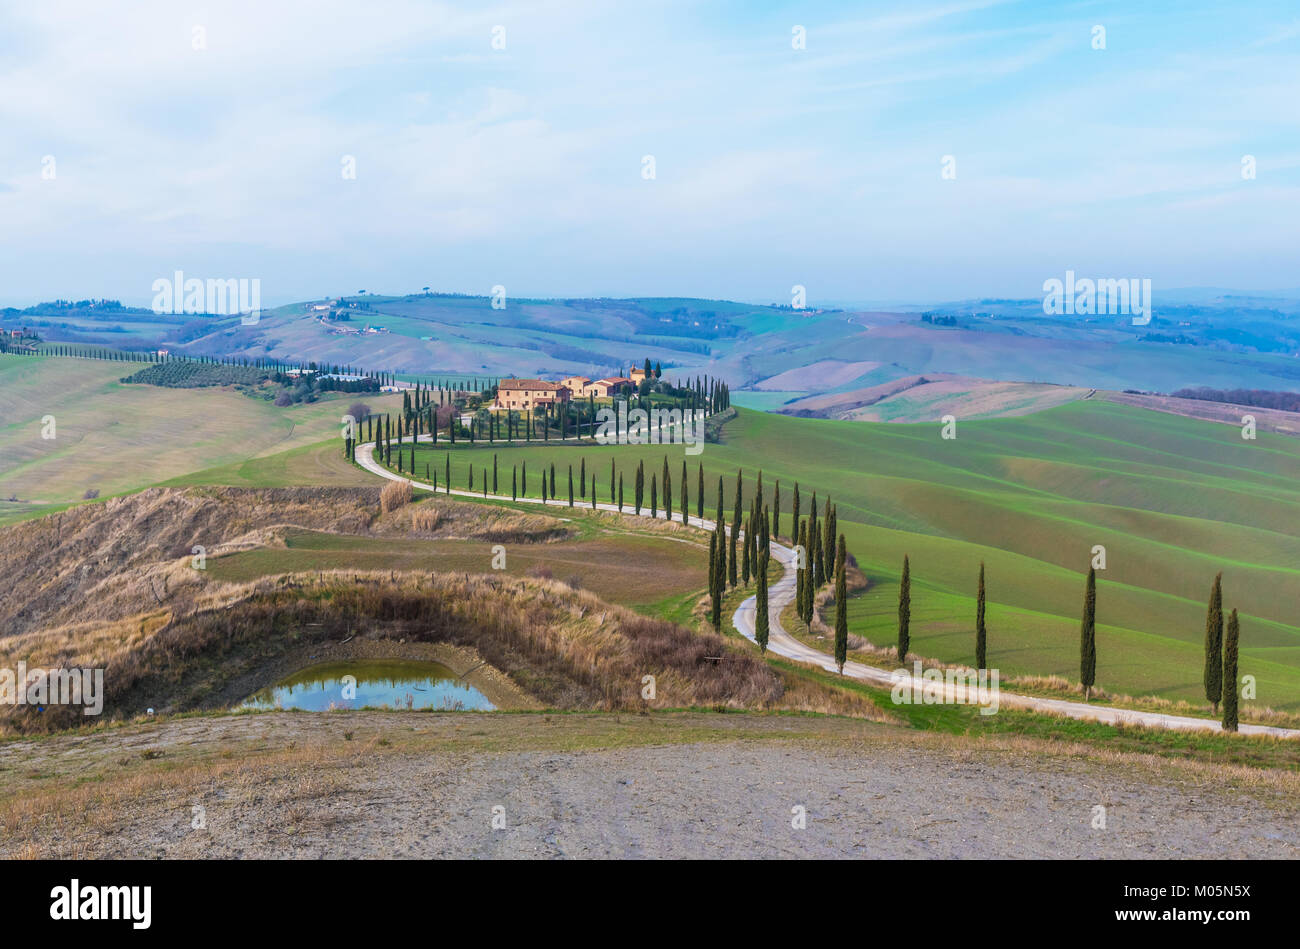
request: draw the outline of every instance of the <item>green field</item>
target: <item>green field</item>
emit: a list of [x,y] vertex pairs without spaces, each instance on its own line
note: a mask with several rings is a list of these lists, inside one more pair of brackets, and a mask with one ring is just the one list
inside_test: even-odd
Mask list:
[[[353,401],[363,401],[375,408],[400,406],[400,396],[340,395],[311,404],[280,407],[226,388],[178,389],[122,384],[118,380],[140,369],[141,364],[78,358],[0,355],[0,499],[0,516],[42,510],[42,506],[79,500],[89,488],[105,497],[209,467],[234,464],[316,444],[339,433],[339,419]],[[42,438],[43,417],[53,416],[55,439]]]
[[[806,511],[812,492],[832,494],[850,548],[872,582],[849,606],[851,631],[883,645],[895,640],[897,578],[904,551],[913,563],[913,651],[944,661],[972,661],[975,578],[980,560],[987,564],[990,657],[1005,675],[1078,675],[1078,621],[1084,575],[1095,544],[1106,547],[1107,568],[1099,574],[1098,684],[1110,692],[1200,701],[1204,605],[1215,571],[1224,571],[1225,606],[1242,612],[1242,672],[1258,679],[1258,704],[1296,711],[1300,697],[1300,441],[1264,433],[1248,442],[1232,427],[1090,399],[1019,418],[960,421],[956,440],[943,440],[937,424],[904,425],[798,419],[744,410],[699,457],[687,457],[680,446],[604,446],[567,444],[420,446],[416,471],[436,470],[440,481],[450,451],[455,488],[465,488],[471,461],[477,490],[496,453],[500,492],[509,493],[511,466],[529,462],[529,495],[539,495],[541,465],[555,463],[561,496],[567,494],[567,469],[585,457],[602,501],[608,499],[610,460],[623,472],[629,509],[635,463],[645,459],[648,480],[668,454],[677,509],[684,458],[694,510],[698,463],[705,465],[707,513],[715,511],[718,477],[724,478],[729,513],[736,469],[743,466],[748,492],[761,466],[769,489],[781,480],[786,535],[793,482],[800,481]],[[339,406],[331,401],[282,409],[226,389],[178,390],[119,384],[125,365],[84,359],[0,356],[0,495],[26,502],[0,506],[0,520],[76,501],[89,486],[106,496],[158,483],[254,486],[375,484],[376,478],[343,460],[335,439]],[[55,414],[60,437],[51,443],[40,439],[40,418]],[[621,595],[621,602],[652,603],[664,597],[651,591]]]
[[[1086,571],[1094,544],[1106,547],[1107,569],[1099,573],[1098,684],[1110,691],[1199,701],[1205,604],[1215,571],[1224,571],[1225,607],[1240,609],[1243,627],[1241,673],[1257,676],[1259,705],[1300,709],[1300,441],[1266,434],[1246,442],[1233,427],[1088,400],[1020,418],[960,422],[956,440],[942,440],[939,425],[900,425],[794,419],[743,410],[725,429],[724,441],[687,460],[692,499],[700,460],[705,464],[708,514],[715,510],[718,475],[724,476],[728,513],[737,465],[745,468],[749,490],[760,465],[768,487],[781,478],[786,533],[792,483],[799,479],[805,505],[815,489],[820,503],[830,488],[849,547],[874,584],[850,606],[851,630],[879,644],[895,640],[897,579],[904,551],[912,557],[914,651],[952,663],[973,660],[974,589],[980,560],[988,570],[990,656],[1005,675],[1056,674],[1077,679],[1079,614]],[[451,451],[454,487],[464,488],[470,459],[479,473],[495,451],[506,492],[512,466],[528,461],[530,496],[540,494],[540,465],[555,462],[561,494],[567,494],[567,467],[585,457],[602,501],[608,497],[610,459],[625,473],[625,497],[630,506],[633,469],[640,459],[656,474],[668,453],[676,509],[683,452],[679,446],[469,445],[421,447],[416,465],[442,471]]]

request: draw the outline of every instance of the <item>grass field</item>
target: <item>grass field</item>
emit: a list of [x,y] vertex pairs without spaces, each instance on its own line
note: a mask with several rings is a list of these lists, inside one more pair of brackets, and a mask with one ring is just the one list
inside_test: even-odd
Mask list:
[[[707,550],[697,543],[619,531],[592,533],[561,543],[509,545],[503,572],[508,575],[537,575],[538,571],[592,592],[604,600],[656,616],[670,612],[680,599],[697,590],[707,569]],[[245,551],[214,559],[208,567],[212,579],[241,583],[264,575],[311,570],[370,569],[484,573],[492,570],[493,545],[480,541],[365,537],[298,530],[286,537],[286,546]]]
[[[561,495],[567,494],[567,468],[585,459],[602,501],[608,499],[610,460],[624,473],[625,502],[631,507],[633,467],[644,459],[649,479],[668,454],[676,510],[684,458],[694,510],[699,462],[706,471],[706,511],[712,516],[722,475],[730,513],[736,469],[743,466],[748,491],[760,466],[769,490],[782,480],[783,533],[788,534],[792,485],[799,480],[806,509],[813,491],[832,494],[847,541],[873,585],[850,603],[850,629],[876,643],[894,642],[898,572],[904,551],[913,561],[913,651],[948,663],[973,660],[974,581],[981,559],[988,571],[990,657],[1006,675],[1078,675],[1078,620],[1084,575],[1094,546],[1105,546],[1108,566],[1099,575],[1098,684],[1112,692],[1200,701],[1204,605],[1215,571],[1224,571],[1225,604],[1242,612],[1242,673],[1257,677],[1259,704],[1295,712],[1300,705],[1300,441],[1263,433],[1251,442],[1233,427],[1089,399],[1019,418],[959,421],[956,440],[943,440],[938,424],[906,425],[797,419],[744,410],[699,457],[687,458],[680,447],[536,444],[420,447],[416,470],[442,471],[450,451],[455,488],[467,487],[467,466],[475,465],[477,488],[496,454],[501,493],[509,493],[511,467],[528,461],[530,496],[539,495],[541,465],[555,463]],[[0,520],[74,501],[89,487],[106,496],[151,484],[264,486],[373,484],[376,479],[343,459],[334,438],[340,406],[330,402],[280,409],[227,390],[174,390],[120,385],[124,364],[43,357],[0,357],[0,496],[16,495],[27,503],[0,505]],[[657,593],[652,569],[634,581],[651,587],[643,596],[623,591],[617,600],[682,612],[691,598],[674,580]],[[314,564],[342,555],[304,547],[286,554]],[[40,438],[41,416],[56,415],[59,437],[50,443]],[[613,595],[593,573],[588,587]]]
[[[122,385],[118,380],[140,368],[139,364],[73,358],[0,356],[0,498],[18,497],[20,503],[0,502],[0,517],[42,510],[43,506],[79,500],[89,488],[107,496],[135,489],[193,471],[277,455],[274,465],[293,470],[296,459],[283,460],[279,453],[317,444],[339,432],[339,419],[351,402],[360,399],[375,408],[400,404],[400,396],[338,396],[315,403],[281,408],[227,389],[164,389],[143,385]],[[42,438],[43,417],[54,416],[56,438]]]
[[[1241,673],[1257,677],[1259,704],[1295,711],[1300,701],[1300,441],[1265,434],[1245,442],[1236,428],[1088,400],[1019,418],[960,422],[956,440],[942,440],[939,425],[899,425],[793,419],[744,410],[725,430],[724,442],[687,461],[691,495],[695,497],[699,461],[706,470],[706,512],[715,511],[718,475],[723,476],[729,515],[736,468],[743,466],[748,490],[760,465],[769,491],[780,477],[787,534],[791,487],[798,478],[806,507],[815,489],[820,503],[830,488],[849,547],[874,583],[850,608],[850,630],[881,644],[895,639],[897,579],[904,551],[911,556],[913,584],[912,650],[948,662],[972,661],[975,578],[981,559],[988,567],[990,657],[1006,675],[1055,674],[1077,679],[1079,614],[1084,578],[1094,545],[1106,547],[1107,568],[1099,574],[1098,684],[1111,691],[1199,701],[1205,604],[1215,571],[1224,571],[1225,607],[1240,609],[1243,628]],[[596,475],[600,500],[608,499],[610,459],[624,472],[625,498],[630,505],[633,468],[640,459],[656,474],[668,453],[676,509],[683,452],[679,446],[468,446],[421,448],[416,463],[441,472],[451,451],[454,487],[464,487],[471,458],[479,474],[494,452],[508,490],[511,466],[528,461],[530,496],[540,494],[540,465],[555,462],[561,494],[567,493],[567,467],[584,457]]]

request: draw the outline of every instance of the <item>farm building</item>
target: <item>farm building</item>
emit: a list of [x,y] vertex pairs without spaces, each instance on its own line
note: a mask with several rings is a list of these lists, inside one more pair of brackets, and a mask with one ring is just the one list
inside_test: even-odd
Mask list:
[[521,410],[530,410],[537,406],[549,404],[560,404],[569,401],[572,392],[566,385],[535,379],[502,379],[497,386],[497,395],[493,407],[498,409]]

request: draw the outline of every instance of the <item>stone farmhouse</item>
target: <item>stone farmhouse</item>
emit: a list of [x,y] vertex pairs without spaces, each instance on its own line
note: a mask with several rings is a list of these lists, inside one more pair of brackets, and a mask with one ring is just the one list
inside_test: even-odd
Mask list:
[[625,377],[611,377],[593,381],[583,376],[571,376],[556,383],[535,379],[505,379],[498,382],[496,399],[493,404],[494,409],[527,411],[541,405],[564,403],[572,399],[606,398],[629,393],[634,389],[634,381]]
[[568,403],[572,392],[566,385],[534,379],[502,379],[497,386],[497,395],[492,407],[505,410],[529,411],[538,406]]

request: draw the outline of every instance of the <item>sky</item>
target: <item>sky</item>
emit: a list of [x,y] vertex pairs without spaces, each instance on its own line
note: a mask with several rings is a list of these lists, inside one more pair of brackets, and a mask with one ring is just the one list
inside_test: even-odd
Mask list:
[[1043,282],[1071,270],[1082,276],[1151,279],[1154,289],[1200,285],[1266,291],[1300,286],[1300,9],[1295,3],[898,1],[885,3],[621,2],[434,3],[408,0],[237,2],[0,0],[0,306],[58,298],[110,297],[148,306],[157,278],[259,279],[264,306],[343,293],[436,290],[487,294],[498,284],[511,296],[692,296],[789,303],[794,285],[806,287],[807,304],[1041,296]]

